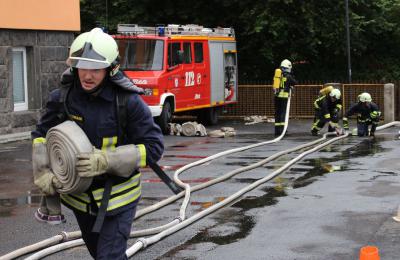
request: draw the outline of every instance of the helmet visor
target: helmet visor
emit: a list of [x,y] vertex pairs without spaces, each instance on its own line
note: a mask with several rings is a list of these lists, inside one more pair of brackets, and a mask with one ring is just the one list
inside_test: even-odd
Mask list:
[[71,63],[71,66],[75,68],[88,69],[101,69],[106,68],[110,66],[109,62],[107,62],[106,58],[101,55],[94,50],[92,46],[92,44],[87,42],[82,48],[71,54],[69,58]]

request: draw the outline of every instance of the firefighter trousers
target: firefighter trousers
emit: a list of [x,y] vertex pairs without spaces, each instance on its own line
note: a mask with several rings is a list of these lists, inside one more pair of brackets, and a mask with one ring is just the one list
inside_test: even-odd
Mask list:
[[276,96],[274,97],[275,113],[275,135],[278,136],[283,132],[285,121],[286,110],[287,106],[288,98],[281,98]]
[[126,255],[127,241],[129,238],[136,210],[136,205],[134,208],[130,208],[115,215],[105,217],[103,225],[99,233],[92,232],[93,226],[96,220],[96,216],[74,210],[74,213],[81,231],[82,233],[82,237],[89,252],[92,257],[97,260],[104,260],[108,259],[123,260],[128,259]]
[[[367,122],[357,122],[357,135],[360,137],[364,136],[368,136],[370,133],[370,132],[374,133],[376,129],[376,124],[374,124],[370,121],[365,121]],[[369,125],[371,125],[371,129],[369,131]]]
[[40,209],[41,213],[48,215],[60,215],[61,213],[61,206],[60,195],[58,194],[54,194],[56,195],[43,195],[41,198],[40,205]]
[[[337,113],[330,113],[330,120],[326,119],[320,110],[315,110],[315,114],[313,123],[312,127],[312,131],[317,132],[323,128],[326,123],[326,122],[330,121],[334,123],[338,123],[339,121],[339,117]],[[328,127],[328,132],[334,132],[335,130],[330,124]]]

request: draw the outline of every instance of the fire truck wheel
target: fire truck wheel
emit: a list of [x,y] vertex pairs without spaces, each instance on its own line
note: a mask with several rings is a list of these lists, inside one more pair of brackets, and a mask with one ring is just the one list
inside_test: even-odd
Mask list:
[[212,108],[208,108],[200,110],[197,116],[199,122],[203,124],[204,125],[216,125],[218,122],[219,109],[216,107],[210,107]]
[[164,135],[165,134],[169,134],[170,132],[170,128],[169,123],[171,122],[172,116],[172,110],[171,105],[169,102],[165,102],[163,108],[162,112],[159,116],[155,118],[156,123],[159,125]]

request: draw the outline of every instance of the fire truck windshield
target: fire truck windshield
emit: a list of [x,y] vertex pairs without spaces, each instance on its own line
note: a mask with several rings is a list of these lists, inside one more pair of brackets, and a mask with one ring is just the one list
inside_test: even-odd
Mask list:
[[117,39],[118,46],[119,46],[121,70],[140,71],[158,71],[163,69],[163,52],[164,44],[162,40],[146,39]]

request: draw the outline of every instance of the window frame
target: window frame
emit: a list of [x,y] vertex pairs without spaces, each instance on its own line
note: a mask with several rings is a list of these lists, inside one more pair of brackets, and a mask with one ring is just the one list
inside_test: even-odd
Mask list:
[[183,60],[183,64],[192,64],[192,45],[190,41],[184,41],[182,47],[183,45],[183,54],[184,58]]
[[[22,61],[23,65],[22,66],[23,74],[23,78],[24,84],[23,82],[24,94],[24,101],[22,102],[15,102],[14,99],[14,93],[13,95],[12,97],[14,106],[14,111],[23,111],[28,110],[28,96],[27,77],[27,60],[26,55],[27,57],[27,51],[25,47],[13,47],[12,50],[12,59],[14,59],[14,52],[22,52]],[[14,78],[13,81],[13,86],[12,84],[13,94],[15,89],[14,82]],[[13,69],[14,71],[14,66]]]
[[[194,42],[194,62],[197,64],[203,63],[204,61],[204,49],[203,42]],[[198,51],[200,51],[199,46],[201,47],[201,52]],[[200,52],[201,54],[199,57]]]
[[[179,41],[175,42],[175,41],[168,43],[168,51],[167,56],[168,68],[171,68],[176,66],[180,64],[178,56],[177,51],[181,50],[181,42]],[[177,48],[178,47],[180,48]]]

